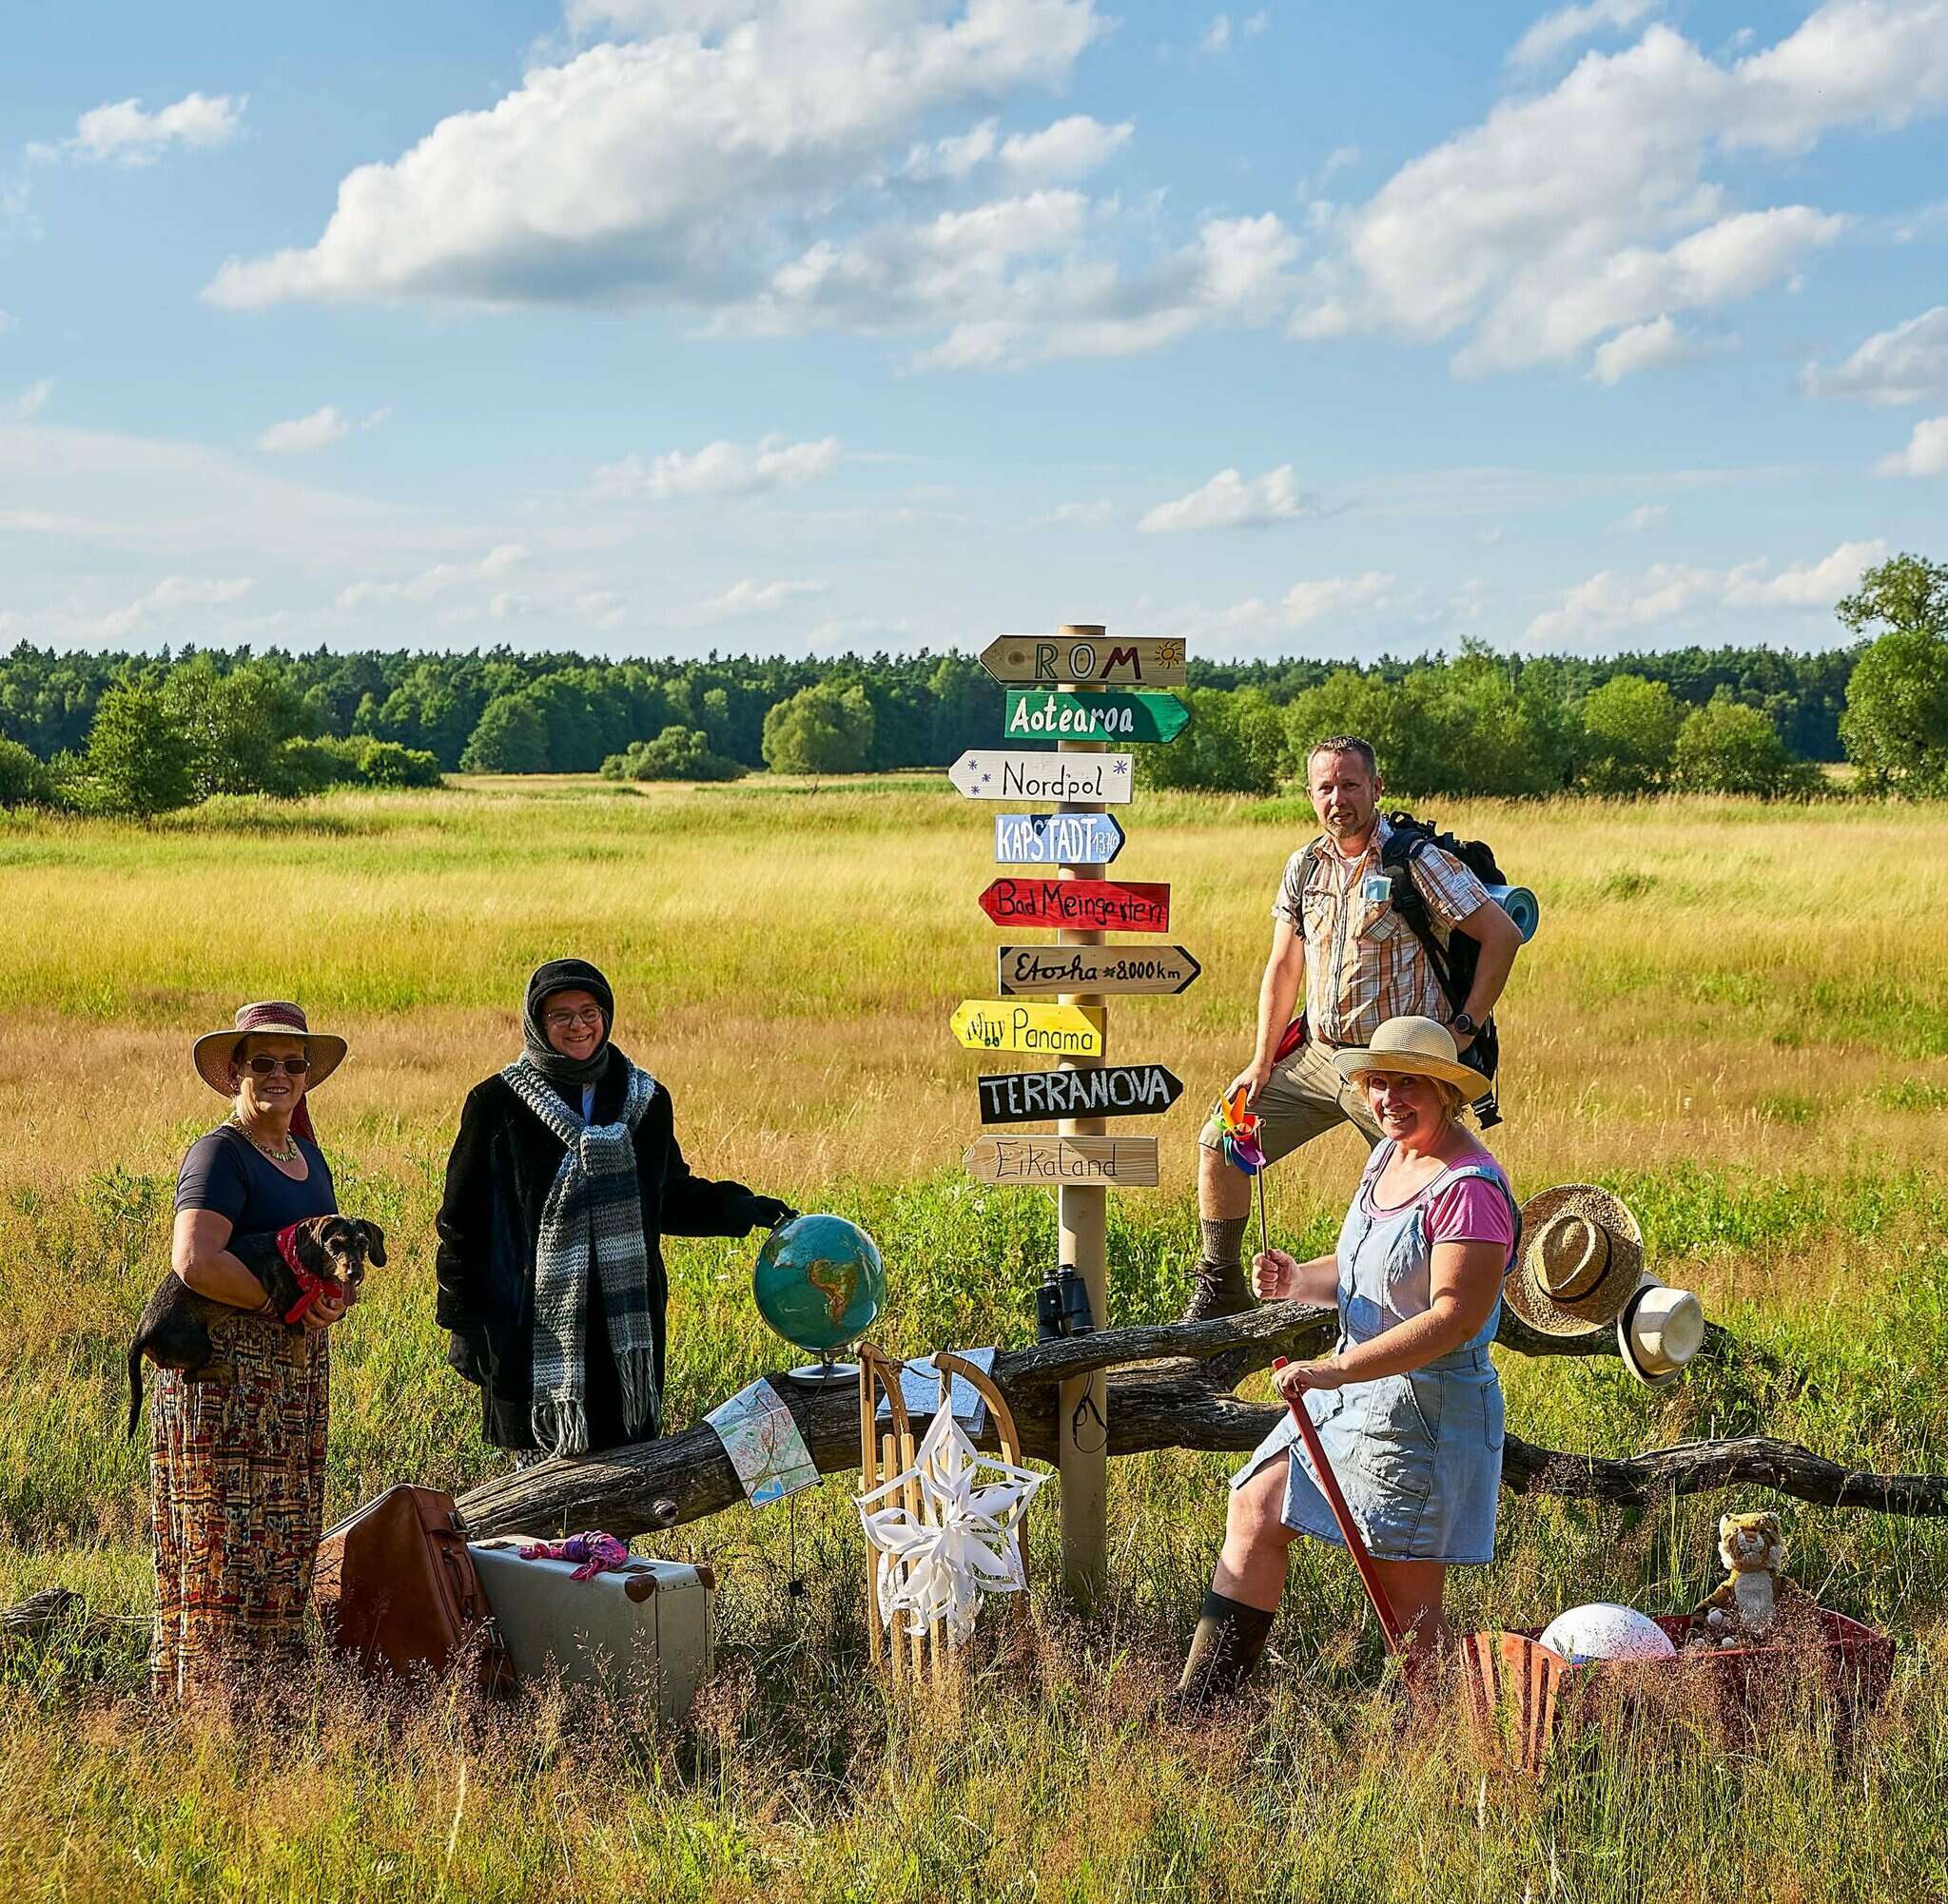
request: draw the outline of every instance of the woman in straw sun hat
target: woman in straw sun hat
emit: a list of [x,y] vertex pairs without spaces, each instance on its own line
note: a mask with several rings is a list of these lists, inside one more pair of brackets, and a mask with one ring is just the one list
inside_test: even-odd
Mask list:
[[[1440,1639],[1446,1567],[1491,1559],[1503,1438],[1503,1402],[1488,1348],[1495,1332],[1502,1284],[1520,1232],[1516,1205],[1501,1166],[1461,1120],[1466,1106],[1487,1091],[1489,1079],[1460,1059],[1451,1031],[1434,1020],[1411,1016],[1383,1022],[1368,1047],[1336,1054],[1340,1073],[1361,1090],[1380,1131],[1332,1253],[1302,1264],[1278,1249],[1258,1255],[1252,1279],[1258,1296],[1337,1304],[1341,1334],[1333,1354],[1275,1372],[1281,1398],[1305,1408],[1417,1657]],[[1299,1533],[1335,1544],[1341,1538],[1289,1413],[1233,1478],[1226,1535],[1177,1698],[1193,1710],[1236,1691],[1263,1650],[1285,1582],[1289,1548]]]
[[301,1008],[268,1001],[240,1008],[231,1026],[201,1036],[192,1046],[193,1068],[210,1088],[232,1101],[228,1117],[191,1145],[181,1166],[175,1199],[172,1266],[187,1287],[232,1309],[209,1332],[222,1378],[191,1384],[179,1370],[158,1370],[151,1398],[152,1521],[157,1585],[150,1678],[157,1692],[174,1697],[219,1685],[231,1671],[252,1662],[274,1665],[302,1652],[304,1617],[321,1521],[328,1400],[327,1331],[344,1313],[345,1302],[322,1298],[291,1329],[229,1244],[338,1211],[332,1174],[311,1130],[307,1094],[335,1071],[347,1053],[343,1038],[312,1031]]

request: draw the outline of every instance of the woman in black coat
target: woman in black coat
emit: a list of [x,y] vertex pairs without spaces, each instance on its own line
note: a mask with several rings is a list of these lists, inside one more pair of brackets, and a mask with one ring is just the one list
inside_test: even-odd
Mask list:
[[560,959],[538,967],[526,988],[522,1057],[469,1093],[450,1159],[438,1219],[437,1321],[451,1332],[449,1361],[482,1391],[484,1438],[526,1462],[651,1439],[659,1431],[665,1372],[667,1281],[659,1245],[661,1234],[742,1236],[793,1214],[781,1200],[692,1175],[675,1139],[669,1094],[611,1042],[614,996],[603,975],[587,962]]

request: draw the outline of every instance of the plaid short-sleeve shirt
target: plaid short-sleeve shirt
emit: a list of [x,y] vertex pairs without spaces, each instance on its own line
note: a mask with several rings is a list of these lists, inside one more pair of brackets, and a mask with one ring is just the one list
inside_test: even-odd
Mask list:
[[[1366,1046],[1382,1022],[1398,1016],[1419,1014],[1447,1023],[1452,1012],[1419,940],[1387,899],[1368,897],[1363,888],[1368,875],[1381,872],[1380,847],[1393,829],[1383,816],[1364,855],[1347,860],[1324,835],[1291,856],[1272,915],[1287,921],[1306,942],[1306,1012],[1310,1035],[1328,1045]],[[1455,925],[1489,900],[1487,889],[1476,874],[1451,856],[1430,845],[1414,856],[1410,868],[1443,943]]]

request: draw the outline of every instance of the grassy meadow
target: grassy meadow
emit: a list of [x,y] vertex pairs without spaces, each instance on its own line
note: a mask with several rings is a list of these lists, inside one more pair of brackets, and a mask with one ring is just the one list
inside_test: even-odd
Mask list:
[[[497,1470],[432,1320],[432,1219],[462,1093],[511,1056],[526,971],[565,951],[594,959],[616,985],[617,1041],[667,1086],[692,1167],[865,1221],[889,1264],[888,1350],[1027,1340],[1033,1280],[1055,1247],[1054,1198],[965,1180],[980,1059],[948,1037],[951,1006],[994,989],[987,816],[933,778],[649,790],[591,781],[473,782],[439,792],[212,804],[155,826],[0,816],[0,1605],[56,1583],[88,1595],[87,1625],[0,1658],[0,1897],[1232,1898],[1884,1899],[1948,1891],[1948,1526],[1731,1490],[1645,1513],[1504,1497],[1496,1564],[1453,1576],[1458,1625],[1529,1625],[1588,1598],[1682,1611],[1716,1580],[1715,1517],[1729,1506],[1781,1506],[1802,1583],[1900,1641],[1893,1690],[1870,1734],[1842,1755],[1816,1705],[1788,1697],[1756,1739],[1723,1737],[1699,1714],[1672,1746],[1616,1740],[1532,1789],[1476,1761],[1446,1720],[1405,1724],[1347,1564],[1299,1550],[1262,1698],[1202,1732],[1158,1723],[1222,1525],[1225,1457],[1162,1453],[1113,1465],[1113,1594],[1088,1628],[1042,1604],[1039,1639],[956,1711],[892,1701],[863,1668],[861,1544],[845,1485],[680,1529],[656,1548],[717,1565],[721,1672],[690,1728],[663,1739],[545,1696],[484,1717],[445,1697],[386,1705],[320,1671],[262,1725],[154,1714],[140,1692],[148,1593],[146,1442],[123,1440],[126,1341],[163,1268],[176,1162],[223,1108],[187,1067],[187,1041],[252,997],[293,996],[354,1049],[314,1107],[345,1208],[386,1225],[393,1259],[334,1339],[332,1512],[406,1478],[459,1490]],[[1505,1123],[1490,1138],[1523,1194],[1572,1177],[1613,1185],[1641,1215],[1656,1270],[1758,1350],[1653,1394],[1607,1361],[1501,1359],[1512,1428],[1556,1448],[1611,1454],[1763,1429],[1863,1467],[1948,1472],[1948,809],[1669,801],[1443,807],[1541,895],[1544,920],[1505,1003]],[[1148,795],[1130,809],[1118,876],[1172,884],[1173,937],[1204,962],[1189,994],[1115,1005],[1109,1057],[1165,1061],[1188,1085],[1162,1136],[1163,1187],[1112,1199],[1112,1322],[1174,1316],[1195,1250],[1194,1142],[1203,1107],[1242,1062],[1278,871],[1311,826],[1304,802]],[[672,1239],[672,1414],[680,1426],[785,1357],[749,1304],[750,1244]],[[1336,1134],[1267,1179],[1276,1234],[1323,1248],[1357,1172],[1358,1142]],[[1053,1499],[1036,1509],[1032,1570],[1055,1572]]]

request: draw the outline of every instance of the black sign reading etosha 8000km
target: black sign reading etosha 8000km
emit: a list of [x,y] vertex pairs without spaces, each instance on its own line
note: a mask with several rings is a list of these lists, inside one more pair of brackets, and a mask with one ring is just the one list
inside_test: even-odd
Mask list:
[[1182,1082],[1163,1065],[1148,1064],[1048,1072],[1029,1072],[979,1077],[983,1122],[1011,1124],[1053,1118],[1156,1115],[1167,1111],[1182,1092]]

